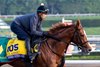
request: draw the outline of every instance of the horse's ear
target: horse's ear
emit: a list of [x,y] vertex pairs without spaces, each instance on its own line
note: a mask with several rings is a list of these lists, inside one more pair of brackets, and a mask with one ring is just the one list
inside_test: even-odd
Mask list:
[[77,27],[82,26],[80,20],[77,20],[76,25]]

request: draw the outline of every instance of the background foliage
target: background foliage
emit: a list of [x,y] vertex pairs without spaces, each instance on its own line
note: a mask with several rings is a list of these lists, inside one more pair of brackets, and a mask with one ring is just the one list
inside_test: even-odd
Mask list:
[[6,15],[9,14],[23,14],[35,12],[37,7],[39,6],[41,2],[45,3],[49,9],[50,11],[48,12],[54,14],[61,13],[61,14],[68,13],[100,13],[100,9],[99,4],[100,4],[100,0],[0,0],[0,14]]

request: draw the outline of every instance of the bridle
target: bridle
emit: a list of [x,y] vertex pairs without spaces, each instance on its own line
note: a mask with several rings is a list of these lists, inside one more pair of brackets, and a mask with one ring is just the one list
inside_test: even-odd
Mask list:
[[[74,38],[76,34],[78,37],[78,38],[80,41],[81,42],[77,44],[77,47],[81,49],[87,45],[83,45],[89,42],[87,41],[83,43],[82,43],[81,39],[81,35],[78,35],[80,33],[78,31],[84,28],[78,29],[77,28],[75,25],[74,29],[75,27],[74,35],[73,33],[71,40],[70,38],[70,43]],[[64,55],[61,55],[54,51],[49,45],[46,39],[46,43],[50,50],[55,54],[63,59],[63,61],[61,61],[61,64],[64,64],[65,60],[64,59]],[[70,44],[66,42],[66,41],[58,39],[59,38],[54,39],[57,40],[59,42],[64,42],[66,45],[65,53],[67,49],[69,45]],[[62,32],[62,31],[61,30],[61,32]],[[80,45],[79,46],[79,44],[80,44]]]
[[87,41],[86,41],[82,43],[81,38],[82,35],[78,34],[80,32],[77,32],[83,29],[82,27],[79,29],[78,30],[76,26],[75,29],[75,31],[73,35],[72,40],[72,42],[75,37],[76,34],[78,41],[79,39],[79,43],[76,44],[79,49],[83,49],[82,48],[87,46],[85,44],[89,42]]
[[[74,34],[73,33],[71,40],[70,38],[70,42],[74,40],[72,39],[74,39],[76,35],[79,37],[77,37],[79,41],[80,42],[76,44],[79,49],[81,49],[87,45],[83,45],[89,42],[87,41],[86,40],[83,44],[81,40],[81,35],[78,34],[80,32],[77,32],[84,28],[81,27],[80,29],[77,29],[76,25],[74,28],[75,29]],[[67,49],[67,48],[69,45],[69,43],[68,43],[64,40],[59,39],[55,37],[51,39],[53,39],[59,41],[57,42],[62,42],[66,44],[66,48],[65,53]],[[62,55],[60,55],[57,53],[49,46],[47,40],[46,43],[50,50],[55,54],[60,57],[62,57]],[[59,33],[62,32],[61,30]]]

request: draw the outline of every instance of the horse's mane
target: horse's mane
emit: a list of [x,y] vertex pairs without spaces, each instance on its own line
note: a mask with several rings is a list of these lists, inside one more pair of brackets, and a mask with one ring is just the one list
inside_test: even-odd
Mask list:
[[57,31],[62,28],[66,28],[71,26],[75,24],[74,23],[70,23],[66,22],[64,23],[58,22],[60,23],[57,23],[53,25],[52,26],[50,30],[49,31],[53,32]]

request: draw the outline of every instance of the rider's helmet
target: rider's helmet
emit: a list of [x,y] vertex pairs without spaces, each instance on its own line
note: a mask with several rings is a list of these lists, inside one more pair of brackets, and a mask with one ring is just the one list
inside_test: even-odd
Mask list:
[[37,13],[43,13],[47,14],[49,10],[48,10],[47,6],[46,8],[42,2],[41,4],[37,9]]

